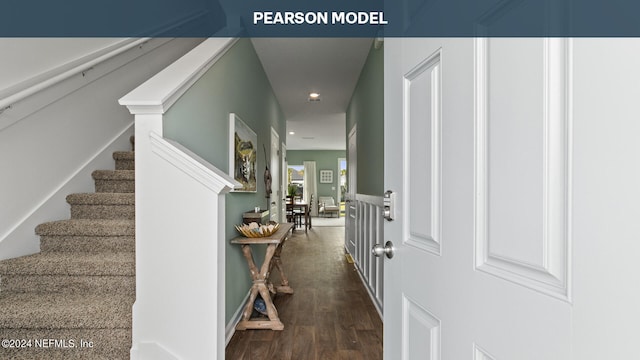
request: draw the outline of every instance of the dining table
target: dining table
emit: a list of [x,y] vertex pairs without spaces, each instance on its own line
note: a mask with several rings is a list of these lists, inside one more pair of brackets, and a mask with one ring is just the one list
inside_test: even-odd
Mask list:
[[295,201],[287,204],[287,212],[290,212],[294,214],[294,229],[296,225],[297,227],[295,220],[295,216],[296,212],[304,214],[305,222],[304,227],[305,225],[305,232],[312,227],[309,209],[309,205],[307,203],[300,201]]

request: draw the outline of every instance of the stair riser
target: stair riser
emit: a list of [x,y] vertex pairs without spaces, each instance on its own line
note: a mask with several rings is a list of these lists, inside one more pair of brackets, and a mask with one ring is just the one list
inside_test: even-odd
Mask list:
[[[6,349],[0,348],[0,359],[27,360],[39,359],[58,360],[70,360],[83,359],[102,360],[129,359],[131,343],[131,329],[28,329],[0,329],[0,339],[31,339],[32,347],[19,349]],[[67,346],[72,342],[68,340],[74,340],[75,348],[56,348],[53,341],[49,343],[41,339],[67,340]],[[36,348],[36,340],[42,345],[49,345],[48,349],[43,347]],[[93,347],[86,346],[88,340],[92,342]],[[81,339],[85,342],[85,347],[80,347]]]
[[135,219],[135,205],[86,205],[71,205],[71,218],[76,219]]
[[121,193],[131,193],[135,192],[135,180],[95,180],[95,191],[98,192]]
[[105,237],[95,236],[41,236],[41,252],[87,252],[91,253],[112,252],[134,252],[135,248],[135,240],[133,236],[109,236]]
[[0,292],[5,293],[11,292],[24,293],[58,293],[71,294],[75,293],[98,294],[135,294],[135,276],[70,276],[64,275],[60,276],[52,275],[2,275],[0,278]]
[[135,160],[125,159],[116,159],[115,164],[115,169],[118,170],[135,170]]

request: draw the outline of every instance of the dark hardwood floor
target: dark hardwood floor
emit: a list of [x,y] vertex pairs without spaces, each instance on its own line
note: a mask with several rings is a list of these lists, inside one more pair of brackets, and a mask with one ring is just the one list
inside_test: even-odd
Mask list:
[[[295,360],[330,360],[334,359],[365,360],[382,359],[382,322],[353,265],[346,261],[344,253],[344,228],[315,227],[306,234],[298,229],[286,243],[282,252],[282,258],[286,274],[294,291],[293,295],[277,294],[274,299],[281,320],[285,326],[284,331],[258,330],[236,331],[226,350],[226,360],[263,360],[272,359]],[[272,277],[273,284],[279,284],[279,276],[276,270]]]

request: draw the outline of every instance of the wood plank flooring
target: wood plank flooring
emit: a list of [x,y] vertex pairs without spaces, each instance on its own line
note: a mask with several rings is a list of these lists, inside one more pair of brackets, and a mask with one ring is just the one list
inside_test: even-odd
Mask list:
[[[226,350],[226,360],[331,360],[335,359],[364,360],[382,359],[382,322],[353,265],[346,262],[344,254],[344,227],[315,227],[306,234],[299,230],[287,241],[282,253],[285,272],[295,293],[291,295],[279,294],[273,299],[285,328],[283,331],[260,330],[236,331]],[[279,279],[277,272],[272,277],[272,282],[278,285]]]

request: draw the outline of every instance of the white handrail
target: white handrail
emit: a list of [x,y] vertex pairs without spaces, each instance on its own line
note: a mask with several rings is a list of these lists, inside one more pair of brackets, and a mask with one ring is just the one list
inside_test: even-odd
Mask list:
[[141,85],[119,100],[119,104],[126,106],[132,114],[164,114],[175,102],[185,92],[237,42],[238,38],[211,38],[206,40],[190,52]]
[[143,44],[151,38],[142,38],[140,39],[126,39],[113,45],[108,47],[108,49],[114,49],[103,54],[104,49],[87,56],[92,58],[91,60],[84,62],[45,80],[39,82],[2,99],[0,99],[0,114],[5,110],[28,97],[59,83],[69,78],[90,70],[94,66],[118,55],[130,49]]

